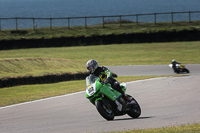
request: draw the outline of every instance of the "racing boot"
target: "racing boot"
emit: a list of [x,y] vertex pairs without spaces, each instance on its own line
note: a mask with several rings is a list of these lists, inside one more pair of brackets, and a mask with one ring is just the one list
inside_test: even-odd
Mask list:
[[125,100],[129,102],[132,100],[128,97],[130,96],[125,95]]
[[119,82],[115,80],[114,83],[113,87],[112,85],[113,88],[121,93],[123,98],[128,102],[132,101],[131,100],[124,92],[123,90],[123,86],[120,86]]
[[121,87],[121,91],[122,96],[127,102],[131,102],[131,100],[129,96],[125,94],[123,90],[122,89],[124,87]]

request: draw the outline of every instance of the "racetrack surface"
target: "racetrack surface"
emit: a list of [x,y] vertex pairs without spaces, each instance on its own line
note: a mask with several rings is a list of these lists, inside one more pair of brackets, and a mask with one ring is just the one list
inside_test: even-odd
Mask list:
[[[200,86],[200,74],[198,74],[200,70],[199,65],[198,65],[193,68],[188,66],[188,67],[192,74],[186,74],[189,76],[177,77],[171,77],[157,78],[145,80],[141,80],[127,83],[127,93],[136,98],[140,105],[142,110],[141,116],[137,119],[133,119],[126,115],[117,117],[112,121],[107,121],[100,116],[96,109],[85,97],[85,93],[82,92],[55,97],[11,106],[0,108],[0,133],[74,133],[93,132],[116,131],[150,128],[156,128],[166,126],[173,126],[192,123],[200,123]],[[150,66],[146,67],[144,72],[148,71],[147,69],[154,69]],[[117,70],[128,70],[125,68]],[[171,73],[172,69],[169,69],[169,73]],[[158,67],[162,68],[162,65]],[[112,72],[113,68],[111,68]]]
[[[130,65],[128,66],[107,66],[111,71],[115,73],[119,76],[136,76],[153,75],[175,75],[175,74],[171,68],[167,65]],[[187,64],[184,66],[190,70],[190,75],[200,75],[200,64]]]

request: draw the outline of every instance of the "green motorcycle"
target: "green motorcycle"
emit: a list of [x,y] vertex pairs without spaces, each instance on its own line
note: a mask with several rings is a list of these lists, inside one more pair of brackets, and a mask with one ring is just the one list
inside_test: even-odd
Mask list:
[[[86,87],[87,85],[86,92],[86,98],[88,98],[92,104],[96,106],[96,108],[102,117],[106,119],[107,120],[113,120],[115,116],[119,116],[127,114],[131,117],[134,118],[138,118],[141,114],[141,109],[138,103],[132,96],[128,95],[132,101],[128,102],[122,97],[121,93],[112,88],[110,84],[104,84],[102,83],[100,78],[92,75],[91,75],[87,77],[86,78]],[[123,86],[123,90],[125,93],[126,89],[126,84],[122,82],[121,86]]]

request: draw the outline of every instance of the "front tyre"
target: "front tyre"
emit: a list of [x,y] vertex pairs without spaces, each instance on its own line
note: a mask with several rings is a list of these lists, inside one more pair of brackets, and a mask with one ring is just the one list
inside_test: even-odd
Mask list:
[[138,118],[141,114],[141,109],[138,103],[133,97],[129,96],[132,100],[134,103],[135,104],[130,105],[129,110],[127,113],[130,117],[134,118]]
[[101,116],[107,120],[113,120],[115,115],[114,114],[112,108],[110,104],[108,105],[104,104],[103,101],[99,100],[98,101],[97,100],[95,104],[97,109]]

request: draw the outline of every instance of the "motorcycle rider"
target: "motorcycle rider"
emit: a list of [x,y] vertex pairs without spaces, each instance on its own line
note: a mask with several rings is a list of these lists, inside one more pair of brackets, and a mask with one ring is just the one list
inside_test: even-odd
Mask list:
[[92,59],[88,61],[87,60],[86,67],[89,73],[94,75],[100,78],[102,82],[102,84],[105,84],[110,83],[112,88],[116,90],[122,94],[122,95],[125,99],[125,100],[129,102],[130,101],[132,100],[127,96],[125,94],[123,90],[121,89],[124,87],[121,87],[119,82],[115,79],[112,77],[112,73],[107,67],[103,66],[98,66],[98,62],[95,60]]
[[176,64],[181,64],[178,62],[174,59],[173,58],[171,65],[172,63],[172,67],[175,73],[177,71]]

